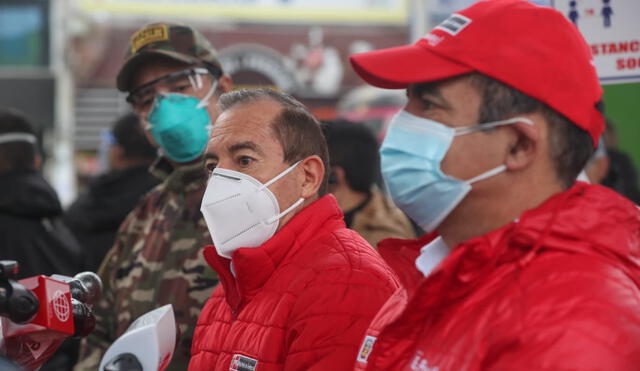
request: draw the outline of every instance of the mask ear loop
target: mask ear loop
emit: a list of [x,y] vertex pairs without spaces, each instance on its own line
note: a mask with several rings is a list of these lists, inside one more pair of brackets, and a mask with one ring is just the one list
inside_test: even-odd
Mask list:
[[190,73],[187,77],[191,86],[196,90],[199,90],[199,86],[198,85],[191,74]]
[[262,189],[267,188],[274,183],[286,175],[294,169],[301,161],[298,161],[287,169],[282,172],[263,185],[259,188],[259,191],[264,190]]
[[466,183],[471,184],[475,183],[480,181],[491,177],[503,172],[508,168],[504,164],[497,167],[477,176],[466,181]]
[[[269,181],[259,188],[259,191],[261,191],[266,188],[267,188],[274,183],[292,171],[301,161],[298,161],[287,169],[282,172]],[[297,201],[285,210],[277,215],[267,220],[265,223],[270,224],[278,220],[283,216],[287,214],[294,209],[304,202],[304,198],[299,198]]]
[[[503,164],[499,166],[475,177],[466,181],[469,185],[491,177],[503,172],[508,168]],[[525,124],[533,125],[532,121],[526,118],[520,118],[516,117],[511,119],[499,121],[494,122],[480,125],[483,129],[488,127],[489,128],[504,125],[520,122],[527,123]],[[474,131],[481,130],[479,129],[475,129],[478,126],[468,127],[474,129]],[[466,132],[462,134],[469,133]]]
[[[467,127],[460,128],[455,130],[457,135],[462,135],[474,132],[499,126],[521,122],[525,123],[529,125],[533,125],[532,121],[526,118],[520,117],[517,117],[509,119]],[[492,177],[498,174],[503,172],[508,168],[503,164],[499,166],[466,181],[467,184],[471,185],[482,180]]]
[[212,84],[211,88],[203,98],[198,104],[196,107],[198,109],[208,106],[210,102],[210,98],[212,97],[218,86],[218,82],[216,79]]
[[520,122],[530,125],[534,125],[532,121],[526,118],[522,117],[515,117],[515,118],[479,124],[478,125],[462,127],[454,128],[455,136],[463,135],[496,127]]
[[266,221],[267,224],[271,224],[290,212],[304,202],[304,198],[300,198],[293,204],[288,208],[282,212]]

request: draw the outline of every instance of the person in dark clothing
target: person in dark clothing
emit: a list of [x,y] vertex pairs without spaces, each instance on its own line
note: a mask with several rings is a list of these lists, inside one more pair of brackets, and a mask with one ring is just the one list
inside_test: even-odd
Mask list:
[[603,179],[601,184],[615,190],[631,200],[636,204],[640,204],[640,190],[638,187],[638,175],[635,169],[632,159],[626,154],[616,149],[608,149],[607,154],[609,158],[609,170],[606,177]]
[[609,162],[608,171],[601,184],[614,190],[628,198],[637,204],[640,204],[640,190],[638,186],[638,175],[631,157],[618,149],[616,132],[614,124],[607,118],[604,136]]
[[330,192],[335,196],[339,206],[343,212],[346,226],[356,231],[374,247],[384,238],[414,238],[416,234],[410,221],[383,193],[376,185],[376,180],[379,176],[379,162],[378,143],[374,134],[369,128],[362,124],[339,119],[334,121],[325,122],[323,129],[327,142],[331,167],[329,178],[329,184]]
[[85,251],[86,264],[88,268],[93,271],[97,270],[105,255],[113,245],[118,228],[126,216],[136,205],[139,199],[152,188],[159,183],[158,179],[151,175],[148,170],[156,157],[156,149],[148,142],[136,115],[131,112],[117,120],[109,134],[111,141],[109,152],[110,171],[93,179],[89,184],[88,190],[77,199],[69,208],[65,214],[64,221],[79,240]]
[[[82,249],[77,241],[62,221],[62,207],[55,191],[39,172],[41,157],[38,150],[36,129],[20,114],[11,110],[0,110],[0,259],[15,260],[19,263],[19,279],[39,275],[59,274],[72,276],[84,269]],[[57,352],[40,370],[44,371],[54,371],[69,370],[77,357],[77,341],[72,339],[66,341]]]
[[10,110],[0,110],[0,259],[16,260],[20,265],[19,279],[42,274],[46,275],[59,274],[72,276],[82,270],[82,251],[77,241],[61,221],[62,207],[55,191],[38,171],[41,161],[37,146],[37,136],[35,128],[17,112]]

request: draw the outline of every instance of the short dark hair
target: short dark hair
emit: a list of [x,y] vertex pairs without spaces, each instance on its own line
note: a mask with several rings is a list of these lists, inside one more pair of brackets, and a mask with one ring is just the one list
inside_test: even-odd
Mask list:
[[549,154],[555,168],[557,177],[566,188],[571,187],[591,156],[594,150],[592,140],[588,132],[579,127],[564,116],[543,103],[503,83],[479,73],[473,73],[468,76],[472,85],[479,91],[482,100],[479,115],[479,123],[501,120],[513,115],[538,112],[544,117],[548,124],[549,148]]
[[[13,171],[33,170],[35,159],[38,149],[37,144],[30,143],[21,141],[13,142],[0,143],[0,173],[5,173]],[[0,110],[0,135],[8,133],[24,133],[31,134],[37,137],[38,134],[34,126],[18,111],[11,109]]]
[[157,155],[157,151],[148,140],[144,132],[138,116],[133,113],[128,113],[116,120],[111,130],[116,142],[123,150],[125,157],[130,159],[151,160],[155,159]]
[[369,192],[378,177],[379,171],[379,160],[378,143],[374,134],[368,127],[361,123],[350,122],[350,121],[340,119],[325,122],[324,131],[329,151],[331,166],[338,166],[344,169],[347,183],[352,190],[359,192]]
[[283,150],[285,163],[291,164],[313,155],[318,156],[324,164],[325,172],[323,179],[318,191],[318,196],[323,196],[328,193],[329,157],[326,142],[320,124],[313,116],[305,106],[290,95],[265,88],[258,89],[246,89],[229,92],[221,95],[218,101],[218,109],[223,112],[237,105],[252,103],[265,99],[269,99],[281,105],[283,110],[272,120],[271,128],[275,137],[279,142]]

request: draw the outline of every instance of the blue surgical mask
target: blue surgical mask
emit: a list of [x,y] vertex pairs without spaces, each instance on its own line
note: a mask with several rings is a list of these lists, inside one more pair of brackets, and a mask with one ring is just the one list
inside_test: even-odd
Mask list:
[[212,121],[206,107],[216,87],[215,82],[202,101],[192,96],[175,93],[168,93],[157,96],[148,115],[148,122],[152,136],[160,146],[164,154],[170,159],[179,163],[191,162],[201,156],[206,147]]
[[470,192],[472,183],[497,175],[507,169],[503,164],[468,180],[460,180],[444,174],[441,169],[441,163],[449,149],[454,137],[499,126],[521,122],[533,124],[530,120],[523,118],[515,118],[465,127],[451,128],[435,121],[419,117],[401,110],[392,120],[380,150],[382,173],[391,196],[396,205],[427,232],[435,230],[440,224],[463,199]]

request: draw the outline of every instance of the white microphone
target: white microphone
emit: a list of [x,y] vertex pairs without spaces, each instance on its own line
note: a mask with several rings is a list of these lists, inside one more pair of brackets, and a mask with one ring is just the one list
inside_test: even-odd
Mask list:
[[162,371],[167,367],[173,355],[177,341],[176,334],[176,325],[172,305],[169,304],[151,311],[137,318],[129,327],[125,333],[112,344],[102,358],[99,369],[101,371]]

